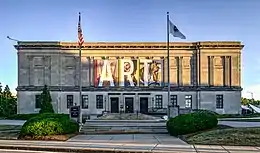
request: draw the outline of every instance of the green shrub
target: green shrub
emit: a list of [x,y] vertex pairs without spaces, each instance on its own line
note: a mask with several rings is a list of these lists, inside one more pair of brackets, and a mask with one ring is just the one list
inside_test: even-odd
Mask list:
[[39,114],[38,116],[31,118],[22,126],[19,137],[21,139],[27,136],[34,138],[42,137],[43,136],[58,135],[69,134],[73,133],[78,132],[79,128],[79,126],[77,122],[68,118],[70,117],[66,114]]
[[39,114],[14,114],[16,115],[12,115],[6,118],[6,119],[13,120],[27,120],[38,115]]
[[169,119],[166,124],[169,134],[175,136],[187,134],[205,130],[213,128],[217,126],[218,122],[217,117],[214,113],[206,111],[202,110],[204,111],[200,111],[188,114],[183,114],[178,116],[174,118]]
[[198,109],[196,110],[192,110],[195,112],[203,113],[207,113],[212,114],[218,116],[219,114],[213,111],[209,110],[202,109]]

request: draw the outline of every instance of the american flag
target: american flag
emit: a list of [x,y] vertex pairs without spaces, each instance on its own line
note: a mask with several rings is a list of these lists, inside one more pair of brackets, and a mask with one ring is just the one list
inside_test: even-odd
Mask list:
[[78,42],[81,47],[84,42],[83,33],[82,34],[81,23],[81,15],[79,12],[79,16],[78,29]]

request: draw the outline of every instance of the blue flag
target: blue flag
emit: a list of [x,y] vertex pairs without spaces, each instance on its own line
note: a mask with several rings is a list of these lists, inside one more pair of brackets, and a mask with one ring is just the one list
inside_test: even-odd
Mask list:
[[186,39],[185,35],[181,33],[177,27],[178,26],[175,26],[169,19],[169,33],[170,33],[174,36],[172,37],[177,37],[182,39]]

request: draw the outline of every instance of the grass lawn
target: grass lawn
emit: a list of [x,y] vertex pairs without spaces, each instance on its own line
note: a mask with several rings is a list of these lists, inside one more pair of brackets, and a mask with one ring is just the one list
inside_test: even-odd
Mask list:
[[260,128],[239,128],[223,127],[219,127],[216,129],[210,130],[198,133],[186,135],[182,136],[181,138],[185,141],[190,144],[212,145],[233,145],[252,146],[260,146]]

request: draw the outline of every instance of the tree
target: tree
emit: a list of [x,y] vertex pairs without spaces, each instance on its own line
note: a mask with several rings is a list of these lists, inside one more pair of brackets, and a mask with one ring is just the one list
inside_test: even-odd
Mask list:
[[246,98],[243,98],[242,96],[241,100],[241,104],[244,105],[248,105],[250,102],[250,100]]
[[8,85],[6,85],[4,91],[2,91],[2,87],[0,82],[0,116],[6,117],[17,113],[17,100],[12,94]]
[[0,82],[0,95],[2,95],[2,86]]
[[12,96],[12,94],[8,85],[6,85],[4,91],[3,92],[3,96],[7,98],[11,98]]
[[52,99],[50,95],[50,93],[48,89],[47,85],[45,85],[42,91],[40,98],[41,103],[40,108],[41,108],[40,113],[54,113],[53,107],[52,104]]
[[241,104],[244,105],[250,105],[248,104],[256,105],[260,105],[260,100],[249,99],[245,98],[242,97],[241,100]]

